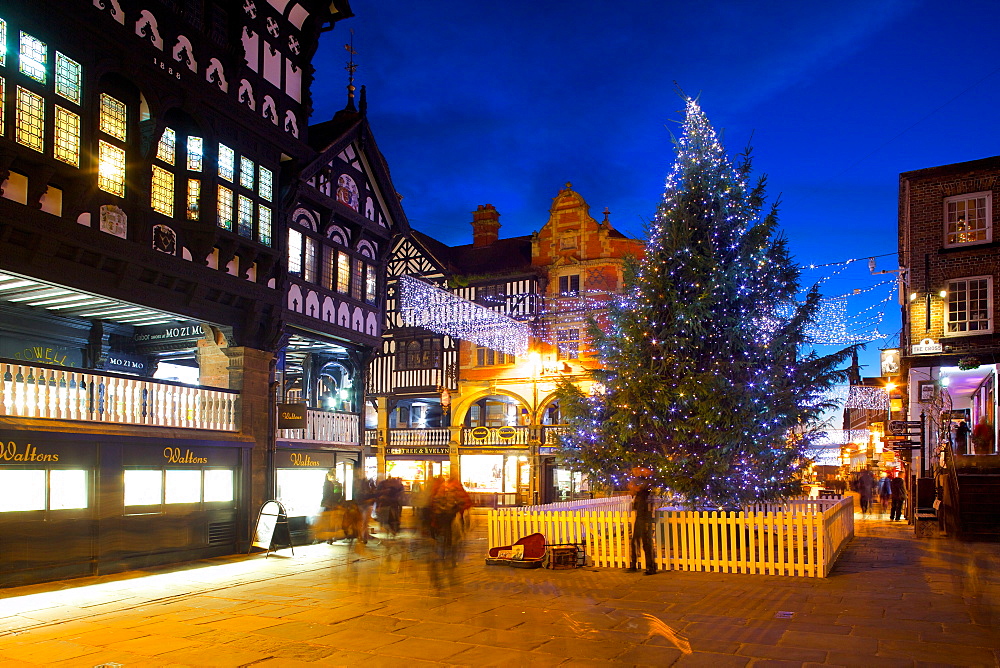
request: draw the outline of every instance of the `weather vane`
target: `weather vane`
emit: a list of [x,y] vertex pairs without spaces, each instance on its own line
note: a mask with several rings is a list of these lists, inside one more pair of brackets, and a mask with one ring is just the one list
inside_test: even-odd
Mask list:
[[347,87],[348,93],[348,110],[352,111],[356,111],[354,100],[354,95],[355,87],[353,84],[355,71],[357,70],[357,65],[352,58],[357,54],[353,46],[353,40],[354,32],[352,28],[350,31],[351,39],[350,43],[344,45],[345,50],[350,54],[345,69],[349,74],[349,82]]

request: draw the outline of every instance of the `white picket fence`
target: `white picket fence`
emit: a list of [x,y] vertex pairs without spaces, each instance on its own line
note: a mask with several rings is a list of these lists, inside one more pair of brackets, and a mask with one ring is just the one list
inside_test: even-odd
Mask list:
[[[794,500],[781,504],[770,504],[760,511],[738,512],[717,512],[660,510],[655,513],[654,538],[657,567],[662,570],[678,570],[816,577],[826,577],[853,533],[853,499]],[[547,544],[573,543],[584,546],[589,566],[621,569],[628,566],[632,513],[626,510],[553,510],[533,511],[511,508],[490,511],[488,517],[489,548],[509,545],[530,533],[543,533]]]
[[578,510],[592,510],[621,511],[628,512],[631,508],[632,497],[627,495],[620,496],[570,500],[538,505],[524,506],[518,510],[533,512],[562,512]]

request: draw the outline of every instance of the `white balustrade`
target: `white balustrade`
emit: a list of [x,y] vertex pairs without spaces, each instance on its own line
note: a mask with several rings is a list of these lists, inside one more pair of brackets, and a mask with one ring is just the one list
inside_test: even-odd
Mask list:
[[75,420],[80,421],[232,431],[236,430],[236,404],[239,393],[232,390],[186,386],[145,378],[114,375],[85,370],[59,369],[0,361],[0,415],[14,417]]
[[435,446],[444,447],[449,445],[451,430],[447,428],[433,428],[429,429],[394,429],[389,431],[389,447],[414,447]]
[[326,411],[315,409],[306,409],[306,427],[302,429],[289,429],[279,430],[279,437],[284,439],[314,441],[352,445],[358,445],[360,436],[360,419],[358,414]]

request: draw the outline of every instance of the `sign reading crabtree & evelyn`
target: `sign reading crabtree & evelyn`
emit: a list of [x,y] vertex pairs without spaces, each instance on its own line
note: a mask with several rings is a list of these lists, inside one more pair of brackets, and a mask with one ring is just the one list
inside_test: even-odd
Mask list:
[[448,455],[450,451],[449,447],[444,446],[442,447],[394,447],[386,448],[386,455]]
[[306,405],[303,403],[277,403],[278,422],[277,429],[305,429],[306,425]]
[[935,354],[943,352],[943,348],[940,342],[936,342],[929,338],[925,338],[918,344],[913,344],[911,347],[911,354],[915,355],[926,354]]

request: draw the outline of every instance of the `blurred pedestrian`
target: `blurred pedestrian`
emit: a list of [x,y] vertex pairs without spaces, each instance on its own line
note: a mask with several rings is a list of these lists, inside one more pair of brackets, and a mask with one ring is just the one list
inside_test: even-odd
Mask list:
[[399,533],[400,529],[402,506],[402,499],[404,487],[400,478],[389,477],[382,480],[376,485],[375,494],[375,517],[384,532],[394,537]]
[[963,455],[971,454],[969,450],[969,441],[970,429],[967,422],[965,420],[961,420],[955,428],[955,448],[956,454]]
[[974,447],[974,454],[979,455],[991,454],[993,452],[994,440],[993,426],[987,420],[985,414],[979,420],[971,433],[972,442]]
[[451,580],[454,581],[454,571],[461,553],[461,544],[464,532],[466,515],[473,505],[471,498],[454,473],[449,480],[441,479],[437,481],[430,499],[429,515],[430,533],[435,542],[435,557],[431,558],[430,567],[431,580],[435,587],[440,586],[439,569],[447,569]]
[[883,473],[878,482],[878,492],[880,508],[881,513],[887,514],[889,510],[891,494],[889,474]]
[[860,499],[860,503],[863,515],[867,515],[872,502],[875,484],[872,473],[869,469],[865,469],[858,477],[858,491]]
[[651,471],[645,468],[637,467],[632,470],[632,476],[629,483],[629,490],[633,495],[632,506],[634,518],[630,540],[630,565],[627,572],[638,572],[639,556],[640,548],[644,555],[646,568],[643,574],[650,575],[655,574],[657,569],[653,547],[653,517],[651,493]]
[[891,506],[890,521],[902,520],[902,511],[905,498],[905,485],[902,477],[893,477],[890,482],[891,496]]
[[330,468],[324,479],[321,504],[323,509],[315,527],[314,534],[316,539],[331,544],[343,535],[342,524],[344,493],[343,486],[337,478],[335,469]]

